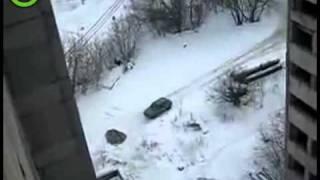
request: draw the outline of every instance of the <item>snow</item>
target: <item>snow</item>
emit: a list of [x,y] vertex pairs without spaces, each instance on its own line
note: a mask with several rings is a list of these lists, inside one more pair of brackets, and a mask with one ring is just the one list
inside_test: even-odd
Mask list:
[[112,16],[116,17],[124,14],[127,3],[127,0],[86,0],[84,5],[81,4],[81,0],[72,0],[68,1],[60,0],[51,0],[60,36],[63,38],[71,33],[78,33],[83,34],[87,32],[103,15],[104,18],[99,22],[103,22],[99,27],[100,29],[95,33],[98,35],[105,33],[105,30],[111,22]]
[[[179,35],[169,35],[163,38],[156,38],[146,35],[140,45],[134,68],[124,75],[120,75],[120,68],[108,73],[102,82],[104,86],[109,87],[116,82],[112,90],[106,89],[91,92],[77,98],[77,103],[85,136],[93,162],[98,163],[102,150],[109,160],[104,167],[96,167],[96,175],[100,176],[113,169],[119,169],[127,179],[146,180],[153,179],[182,180],[195,179],[199,177],[214,178],[218,180],[241,180],[252,167],[253,152],[258,140],[258,129],[261,123],[269,119],[269,115],[284,107],[284,69],[262,81],[264,93],[262,107],[245,107],[241,109],[235,109],[231,107],[221,107],[207,101],[207,90],[228,69],[241,66],[246,67],[254,66],[262,62],[279,58],[283,62],[285,58],[285,41],[278,29],[282,22],[277,13],[269,12],[263,18],[262,22],[240,26],[235,26],[229,14],[213,14],[197,32],[186,32]],[[55,8],[59,30],[62,36],[69,31],[77,32],[80,27],[88,27],[116,0],[92,0],[71,10],[65,9],[58,5],[56,0]],[[155,100],[163,96],[173,99],[173,109],[155,120],[147,120],[143,115],[143,110]],[[126,142],[116,147],[106,143],[104,133],[110,128],[115,128],[127,134]],[[185,129],[184,124],[192,120],[197,121],[204,130],[196,132]],[[220,114],[223,110],[227,110],[231,119],[223,121]],[[183,167],[182,171],[178,171],[177,167]]]

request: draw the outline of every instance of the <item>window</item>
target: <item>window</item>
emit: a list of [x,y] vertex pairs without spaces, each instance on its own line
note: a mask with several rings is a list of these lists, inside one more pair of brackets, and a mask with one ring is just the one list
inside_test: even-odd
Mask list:
[[304,175],[305,168],[297,161],[290,155],[289,154],[288,161],[288,168],[292,170],[298,174],[299,176],[303,177]]
[[312,34],[309,32],[304,28],[298,24],[294,22],[292,22],[292,41],[298,45],[304,48],[310,50],[308,51],[312,51]]
[[317,151],[318,153],[317,148],[317,141],[312,141],[311,148],[311,155],[316,158],[317,158]]
[[309,176],[309,180],[318,180],[317,176],[314,175],[310,173]]
[[313,4],[313,3],[307,0],[293,0],[292,7],[293,10],[299,11],[312,17],[315,18],[317,17],[317,4]]
[[313,75],[311,75],[311,84],[310,84],[312,88],[316,91],[317,91],[317,77]]
[[302,12],[311,16],[314,18],[318,17],[317,16],[317,5],[310,2],[306,0],[302,0],[301,6],[301,10]]
[[292,124],[290,124],[289,133],[289,139],[294,142],[299,146],[305,150],[306,152],[307,146],[307,142],[308,138],[306,134],[302,132],[302,131]]
[[316,121],[317,119],[317,114],[316,110],[315,110],[303,102],[303,101],[291,94],[290,97],[290,103],[299,110],[306,114],[308,116],[313,120]]
[[311,74],[306,71],[293,63],[291,63],[290,66],[291,66],[291,70],[290,71],[292,76],[293,76],[303,82],[307,83],[307,84],[310,88],[311,84],[310,85],[311,81]]

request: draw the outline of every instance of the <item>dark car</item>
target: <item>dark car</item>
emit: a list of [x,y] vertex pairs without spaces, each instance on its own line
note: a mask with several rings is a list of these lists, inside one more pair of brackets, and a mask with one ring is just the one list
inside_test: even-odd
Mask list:
[[171,109],[172,105],[172,101],[166,98],[162,97],[152,103],[144,112],[144,114],[147,118],[152,119],[153,119],[159,116],[165,112]]

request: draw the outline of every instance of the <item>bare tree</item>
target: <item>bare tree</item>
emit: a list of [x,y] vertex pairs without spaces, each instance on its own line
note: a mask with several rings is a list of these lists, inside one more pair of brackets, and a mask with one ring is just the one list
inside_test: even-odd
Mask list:
[[85,44],[80,43],[78,40],[79,35],[75,35],[68,38],[67,41],[70,45],[73,48],[65,54],[66,62],[67,67],[72,84],[73,90],[76,94],[78,92],[82,93],[86,93],[87,89],[91,86],[95,86],[97,87],[100,80],[102,74],[104,70],[103,61],[106,56],[106,53],[98,40],[93,40],[95,41]]
[[148,27],[150,27],[157,32],[158,35],[164,35],[167,33],[179,33],[187,29],[186,25],[187,15],[188,8],[187,3],[189,1],[181,0],[156,0],[136,1],[132,0],[133,8],[136,14],[140,20],[148,24]]
[[260,21],[261,16],[265,9],[271,1],[272,0],[246,0],[246,7],[247,5],[246,19],[251,23]]
[[171,26],[175,27],[176,32],[179,33],[183,31],[184,29],[184,22],[186,17],[185,15],[187,6],[186,8],[186,5],[185,0],[171,0],[170,3],[171,4],[167,4],[162,0],[162,3],[169,15],[169,26]]
[[235,81],[232,75],[233,74],[232,72],[228,72],[225,76],[220,79],[217,85],[218,86],[213,87],[212,91],[209,95],[209,99],[210,99],[218,103],[224,103],[226,102],[231,104],[236,107],[240,107],[241,105],[245,105],[249,103],[249,97],[251,92],[251,88],[249,84],[242,83],[238,81]]
[[81,34],[74,34],[68,37],[67,38],[64,43],[72,49],[65,54],[67,67],[72,84],[74,92],[86,93],[87,89],[93,86],[99,87],[99,82],[103,73],[107,70],[111,70],[117,65],[124,65],[124,71],[128,71],[128,63],[130,63],[136,52],[136,46],[139,35],[141,24],[135,17],[129,14],[130,15],[118,19],[114,19],[111,34],[109,37],[101,39],[95,39],[89,42],[84,43],[79,41]]
[[224,0],[224,6],[231,11],[230,12],[230,13],[236,25],[241,25],[245,22],[246,18],[245,11],[245,0]]
[[253,23],[254,22],[260,21],[262,14],[264,11],[270,4],[272,0],[223,0],[224,2],[224,6],[228,9],[229,9],[233,19],[236,25],[241,25],[245,22]]
[[191,0],[190,3],[190,21],[191,25],[193,29],[199,27],[200,27],[203,22],[205,15],[205,1],[195,0]]
[[159,0],[131,0],[131,8],[134,12],[133,15],[148,28],[156,34],[160,36],[161,36],[165,35],[163,26],[161,20],[162,22],[164,18],[163,15],[164,12],[162,8]]
[[67,37],[66,43],[69,44],[69,45],[72,49],[65,54],[67,68],[68,68],[69,75],[72,83],[73,91],[76,92],[81,85],[86,83],[87,80],[84,77],[84,73],[79,69],[84,66],[80,65],[87,62],[86,61],[85,59],[89,59],[89,55],[87,46],[82,46],[78,41],[78,40],[80,36],[79,34],[76,34],[71,36]]
[[109,56],[116,62],[118,61],[125,66],[124,71],[128,71],[127,66],[129,62],[132,62],[132,58],[135,56],[138,38],[139,38],[139,34],[141,26],[140,22],[133,15],[129,15],[118,19],[114,19],[114,20],[112,24],[112,30],[109,40],[108,38],[109,45],[107,46],[108,50],[107,49]]
[[110,58],[108,58],[108,54],[106,50],[106,47],[102,41],[98,39],[95,39],[93,42],[88,45],[90,57],[92,60],[92,66],[93,66],[91,82],[98,87],[102,74],[105,70],[110,70],[106,64],[108,63],[106,62],[110,62]]
[[285,116],[284,109],[281,109],[272,116],[268,124],[264,123],[259,130],[261,139],[261,143],[257,150],[256,164],[259,170],[255,174],[254,176],[262,176],[269,180],[281,180],[284,172],[284,165],[285,155],[284,157],[285,149]]

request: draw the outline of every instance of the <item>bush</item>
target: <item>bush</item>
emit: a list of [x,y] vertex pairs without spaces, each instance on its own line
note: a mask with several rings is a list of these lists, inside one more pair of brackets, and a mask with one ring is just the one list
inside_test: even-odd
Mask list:
[[105,65],[108,60],[107,55],[108,55],[101,41],[96,39],[89,43],[84,44],[79,41],[80,34],[76,34],[67,38],[66,42],[71,49],[65,54],[66,63],[69,75],[71,80],[74,93],[86,93],[89,87],[94,86],[98,87],[102,74],[106,70]]
[[242,25],[244,22],[246,17],[245,12],[245,0],[224,0],[224,6],[228,9],[229,9],[231,15],[236,25]]
[[263,124],[259,130],[261,141],[261,145],[257,149],[257,155],[256,164],[259,170],[255,174],[266,178],[272,180],[281,180],[284,172],[285,158],[285,114],[284,110],[281,110],[275,114],[272,118],[270,124]]
[[184,26],[185,12],[186,8],[184,0],[170,0],[168,3],[163,0],[153,0],[151,1],[147,0],[145,1],[133,1],[133,9],[140,20],[144,22],[151,30],[156,32],[159,35],[164,35],[167,33],[172,33],[181,32]]
[[114,19],[112,26],[111,33],[109,37],[101,40],[97,39],[88,42],[79,40],[81,36],[80,34],[74,34],[66,38],[64,44],[71,48],[65,55],[67,67],[72,84],[74,92],[86,93],[89,87],[94,86],[98,87],[102,74],[107,70],[111,70],[118,65],[123,65],[125,73],[130,68],[128,64],[133,63],[132,60],[136,52],[136,46],[139,35],[141,25],[134,16],[130,15],[118,19]]
[[96,80],[97,75],[96,66],[97,66],[95,61],[91,57],[90,49],[89,46],[83,44],[78,42],[78,35],[70,37],[69,36],[68,42],[69,42],[71,46],[71,50],[66,53],[65,55],[67,66],[67,67],[72,84],[74,92],[78,92],[85,93],[89,85],[95,83],[97,79]]
[[203,1],[195,0],[191,0],[189,6],[190,22],[192,29],[194,29],[200,27],[204,20],[207,15],[208,9],[209,11],[210,6],[208,6],[209,2],[207,1],[201,0]]
[[262,15],[264,11],[270,4],[271,0],[223,0],[224,2],[224,7],[228,9],[229,9],[231,15],[236,25],[241,25],[245,22],[253,23],[256,22],[260,21]]
[[234,80],[232,72],[228,72],[225,76],[220,79],[217,85],[218,86],[213,87],[212,91],[209,95],[209,99],[215,101],[213,102],[222,103],[227,103],[231,104],[236,107],[239,107],[243,105],[247,105],[252,99],[253,98],[249,95],[253,95],[253,87],[248,84],[239,82]]
[[106,39],[105,42],[108,54],[108,58],[111,59],[114,63],[109,64],[106,66],[112,66],[109,68],[112,68],[114,64],[123,65],[125,73],[128,69],[128,64],[133,61],[132,60],[135,55],[137,47],[137,43],[139,36],[141,25],[137,18],[133,15],[128,15],[128,16],[117,19],[113,19],[112,27],[111,31],[110,38]]
[[193,29],[200,26],[206,16],[207,12],[206,5],[207,1],[203,1],[191,0],[188,1],[184,0],[154,0],[136,1],[132,0],[132,8],[139,20],[143,22],[154,32],[158,35],[162,36],[168,33],[178,33],[182,32],[186,30]]

